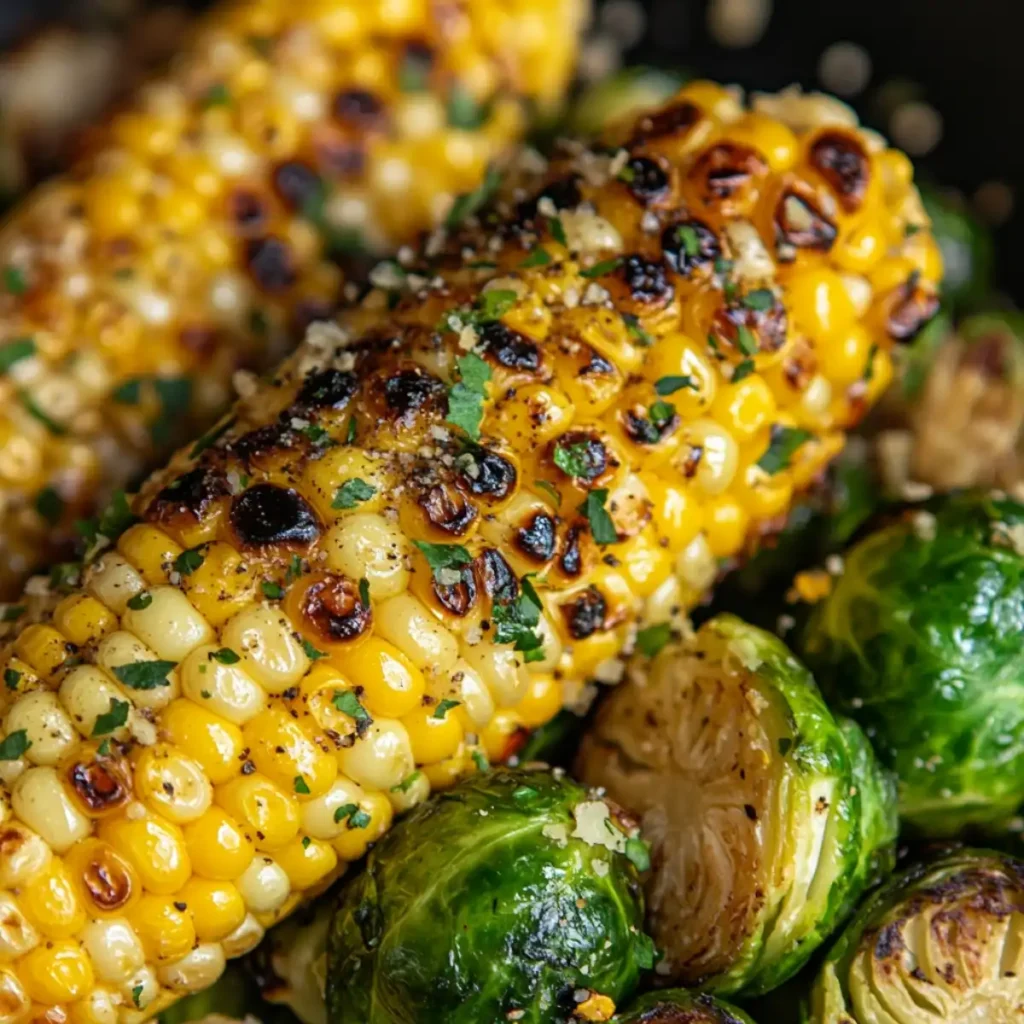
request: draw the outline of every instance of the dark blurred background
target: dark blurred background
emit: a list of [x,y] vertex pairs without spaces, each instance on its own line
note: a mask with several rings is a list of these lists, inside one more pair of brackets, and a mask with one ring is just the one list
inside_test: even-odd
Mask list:
[[[997,284],[1008,294],[1024,302],[1019,245],[1024,236],[1024,146],[1019,110],[1024,88],[1024,59],[1013,23],[1021,18],[1020,0],[860,0],[843,4],[826,0],[602,0],[583,61],[583,74],[593,80],[636,60],[703,75],[757,89],[772,90],[794,83],[835,92],[856,107],[864,120],[913,155],[923,178],[942,188],[995,230],[998,255]],[[127,88],[172,51],[187,25],[186,10],[204,7],[204,0],[0,0],[0,46],[7,54],[38,44],[40,27],[63,23],[88,32],[93,42],[84,53],[50,42],[39,74],[53,89],[53,102],[98,107],[110,101],[109,92]],[[0,131],[10,132],[17,115],[5,88],[5,68],[0,64]],[[36,144],[38,167],[58,165],[65,156],[59,143],[44,138]],[[74,87],[88,73],[99,82],[89,89]],[[5,171],[0,153],[0,182]]]

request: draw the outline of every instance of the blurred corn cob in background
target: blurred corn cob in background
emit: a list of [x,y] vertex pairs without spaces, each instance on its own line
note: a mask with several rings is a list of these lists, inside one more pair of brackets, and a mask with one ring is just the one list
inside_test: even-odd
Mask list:
[[12,595],[27,573],[52,557],[71,523],[153,459],[154,453],[224,407],[236,368],[269,366],[304,323],[332,312],[342,284],[336,258],[403,242],[444,217],[455,195],[478,187],[486,166],[522,134],[529,110],[557,103],[567,84],[585,0],[542,0],[366,3],[362,0],[247,0],[222,5],[198,24],[194,39],[164,79],[143,90],[130,110],[112,119],[89,157],[68,176],[31,194],[0,232],[0,594]]
[[939,265],[906,160],[823,96],[759,97],[748,112],[731,92],[699,82],[633,125],[622,148],[572,149],[549,165],[513,170],[482,226],[466,201],[418,259],[378,267],[377,288],[333,325],[315,324],[298,353],[144,487],[131,509],[116,506],[105,529],[117,544],[53,581],[63,595],[47,620],[19,627],[2,652],[0,758],[3,828],[0,1024],[41,1016],[102,1024],[146,1019],[181,993],[205,986],[295,905],[327,884],[388,828],[394,814],[509,753],[594,678],[614,681],[629,648],[655,649],[714,581],[720,561],[741,555],[823,468],[890,378],[892,343],[909,337],[934,308]]

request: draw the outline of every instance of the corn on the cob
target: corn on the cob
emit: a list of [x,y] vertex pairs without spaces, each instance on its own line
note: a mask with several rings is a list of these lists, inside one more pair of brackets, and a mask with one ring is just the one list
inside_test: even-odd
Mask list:
[[172,439],[185,440],[182,424],[205,424],[224,407],[235,368],[273,366],[298,322],[329,315],[338,297],[341,275],[334,260],[359,244],[372,248],[407,240],[445,215],[454,195],[477,187],[486,165],[521,134],[528,103],[550,104],[566,85],[584,0],[482,0],[367,2],[363,0],[247,0],[225,4],[205,20],[167,78],[142,91],[134,107],[111,121],[93,153],[71,175],[37,191],[0,232],[0,592],[10,597],[28,572],[54,557],[54,541],[90,510],[98,493],[120,487]]
[[638,123],[623,149],[575,152],[513,185],[484,224],[430,240],[416,266],[391,265],[391,290],[377,289],[333,325],[315,325],[299,352],[214,429],[146,485],[132,507],[140,519],[89,564],[49,618],[23,627],[3,651],[3,926],[0,932],[0,1024],[45,1014],[107,1024],[149,1017],[179,993],[204,985],[274,922],[357,859],[401,810],[507,752],[521,731],[545,722],[587,678],[614,679],[618,655],[636,640],[646,646],[711,584],[719,564],[784,513],[791,496],[818,472],[890,377],[890,346],[932,309],[939,264],[903,158],[821,98],[761,99],[746,113],[731,93],[698,83]]

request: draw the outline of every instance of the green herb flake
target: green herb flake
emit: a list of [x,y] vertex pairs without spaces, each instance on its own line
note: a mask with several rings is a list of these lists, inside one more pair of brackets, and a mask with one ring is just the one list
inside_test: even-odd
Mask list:
[[32,744],[28,738],[26,729],[19,729],[8,734],[0,743],[0,761],[13,761],[22,757]]
[[183,551],[177,556],[173,563],[174,570],[184,576],[189,576],[202,566],[205,560],[205,556],[200,552],[198,548],[191,548]]
[[637,837],[632,837],[626,840],[625,851],[626,857],[630,860],[639,872],[645,872],[649,870],[651,865],[650,854],[649,848],[643,840]]
[[81,574],[82,565],[78,562],[56,563],[51,569],[49,576],[49,586],[52,591],[68,592],[78,584]]
[[686,256],[692,259],[698,256],[701,248],[699,236],[696,229],[692,225],[684,224],[677,227],[677,236],[684,249]]
[[308,785],[302,775],[297,775],[294,779],[294,790],[297,794],[304,795],[310,795],[310,790]]
[[12,690],[17,690],[19,684],[22,677],[22,673],[12,668],[6,668],[4,672],[4,682],[7,689]]
[[861,379],[866,383],[870,383],[873,379],[874,375],[874,370],[875,358],[878,352],[878,344],[873,344],[870,348],[864,368],[861,375]]
[[143,984],[137,984],[132,989],[132,998],[134,1005],[141,1010],[141,998],[144,988]]
[[209,108],[217,106],[226,106],[231,104],[231,94],[226,84],[222,83],[215,83],[209,87],[203,97],[203,103],[204,107]]
[[131,704],[127,701],[121,701],[112,697],[108,711],[97,716],[92,733],[93,737],[109,734],[124,726],[127,721]]
[[670,623],[658,623],[638,631],[636,635],[636,648],[640,653],[649,658],[653,658],[664,648],[671,638],[672,632]]
[[590,525],[592,535],[596,543],[603,545],[618,543],[618,535],[613,522],[605,507],[608,495],[607,489],[602,488],[591,491],[586,499],[578,508],[588,521]]
[[141,378],[136,377],[127,379],[120,384],[112,391],[111,396],[114,401],[120,404],[133,406],[139,403],[141,396],[141,387],[143,382]]
[[361,602],[364,608],[369,608],[370,604],[370,593],[368,580],[364,577],[359,580],[358,589]]
[[483,180],[477,189],[456,198],[445,220],[445,228],[450,231],[459,227],[466,219],[475,214],[490,202],[500,186],[502,178],[500,172],[492,166],[488,166]]
[[304,638],[302,641],[302,647],[307,656],[312,662],[327,657],[326,653],[316,648],[310,640]]
[[775,296],[768,288],[760,288],[752,291],[746,294],[741,301],[743,306],[750,310],[762,312],[767,311],[773,308],[775,304]]
[[757,465],[769,475],[773,475],[788,467],[793,456],[800,447],[815,436],[811,433],[803,429],[780,426],[776,425],[771,431],[771,439],[768,450],[759,459]]
[[12,265],[4,266],[3,273],[3,284],[6,291],[12,295],[19,296],[23,294],[27,291],[28,287],[27,281],[24,273],[21,269]]
[[7,623],[17,621],[26,610],[26,605],[6,605],[0,615],[0,621]]
[[427,91],[429,84],[431,65],[430,53],[420,50],[408,48],[403,56],[399,70],[398,82],[400,90],[407,93]]
[[104,757],[109,756],[111,752],[111,741],[105,738],[99,746],[97,752],[99,756]]
[[271,581],[265,580],[261,582],[261,589],[264,596],[270,600],[276,600],[281,599],[284,595],[284,590],[278,583]]
[[346,432],[344,440],[344,444],[351,445],[355,442],[357,435],[357,424],[355,416],[353,414],[349,419],[346,426]]
[[571,477],[589,479],[591,469],[590,448],[588,442],[578,442],[568,445],[556,444],[553,453],[553,459],[555,466]]
[[35,342],[32,338],[27,337],[12,340],[0,346],[0,374],[6,373],[14,365],[24,359],[34,356],[37,350]]
[[468,131],[474,131],[478,129],[486,122],[489,112],[489,105],[478,102],[472,94],[458,82],[450,90],[446,108],[448,124],[452,127]]
[[568,249],[568,240],[560,217],[557,216],[548,218],[547,225],[550,233],[555,241],[562,246]]
[[46,428],[48,432],[55,436],[64,436],[67,432],[67,428],[49,416],[29,393],[23,389],[19,389],[17,395],[22,405],[29,414]]
[[113,673],[122,684],[131,689],[147,691],[170,685],[166,675],[176,667],[176,662],[162,660],[149,660],[112,667]]
[[552,483],[542,480],[534,480],[533,485],[547,495],[552,501],[556,509],[560,508],[562,499],[561,495]]
[[631,337],[638,343],[646,347],[653,345],[655,338],[642,328],[636,315],[629,313],[623,313],[622,318]]
[[580,271],[580,276],[589,279],[596,278],[612,272],[618,268],[622,262],[622,257],[620,256],[601,261],[586,269]]
[[354,692],[349,690],[343,691],[336,690],[333,697],[332,702],[335,708],[357,722],[369,723],[373,720]]
[[344,482],[337,490],[331,506],[334,509],[348,510],[356,507],[361,503],[367,501],[377,493],[377,489],[360,478],[354,478]]
[[417,540],[413,543],[423,554],[431,570],[434,579],[440,582],[439,574],[444,570],[456,569],[471,563],[472,557],[467,548],[461,545],[439,544]]
[[650,419],[654,426],[660,430],[666,426],[672,421],[676,414],[675,406],[670,403],[658,400],[650,406],[648,411]]
[[659,378],[654,385],[656,393],[661,396],[669,396],[683,389],[687,389],[698,391],[699,387],[697,383],[692,376],[686,375],[670,376],[672,375]]
[[312,840],[309,836],[303,836],[301,843],[303,849],[308,849],[311,844]]
[[391,788],[391,792],[396,792],[407,793],[408,791],[422,775],[422,771],[416,770],[409,775],[396,785]]
[[297,554],[293,554],[289,562],[289,566],[286,572],[286,582],[291,582],[298,578],[303,573],[303,565],[301,557]]
[[755,362],[751,359],[746,359],[737,364],[733,371],[731,379],[731,383],[738,383],[746,377],[755,372]]
[[519,265],[521,269],[547,266],[552,262],[552,258],[545,248],[541,247],[535,247],[530,253]]
[[[484,406],[487,396],[487,385],[491,378],[491,369],[485,361],[474,353],[470,352],[456,360],[460,378],[449,390],[446,422],[462,430],[473,440],[480,440],[480,426],[484,413]],[[497,292],[485,292],[483,298],[497,294]]]
[[347,820],[347,828],[352,829],[364,829],[371,823],[370,815],[363,811],[354,803],[347,803],[336,808],[334,814],[335,824]]
[[66,504],[53,487],[45,487],[36,495],[35,508],[39,515],[51,525],[55,525],[60,521]]
[[152,603],[152,595],[147,591],[142,591],[131,597],[126,603],[127,608],[136,611],[140,611],[149,607]]
[[758,353],[758,346],[757,342],[749,328],[742,324],[737,327],[737,346],[742,353],[747,356],[752,356]]
[[494,642],[501,644],[512,643],[515,650],[523,654],[524,662],[544,661],[543,638],[536,632],[543,606],[528,574],[520,580],[520,592],[516,597],[509,600],[495,602],[492,609],[492,620],[496,627]]
[[236,664],[240,661],[240,657],[234,650],[224,647],[210,654],[210,658],[221,664],[228,665]]
[[474,749],[471,755],[473,761],[478,771],[482,773],[486,772],[490,770],[490,764],[484,752],[478,749]]
[[444,720],[448,711],[460,705],[462,702],[454,699],[444,698],[438,704],[431,716],[433,719]]

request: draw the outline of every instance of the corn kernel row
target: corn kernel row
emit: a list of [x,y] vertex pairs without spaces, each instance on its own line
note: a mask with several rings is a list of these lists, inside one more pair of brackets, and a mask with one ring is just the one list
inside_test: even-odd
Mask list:
[[51,560],[74,521],[153,462],[154,455],[202,428],[226,406],[236,369],[271,367],[310,320],[330,316],[343,286],[338,259],[406,241],[444,217],[455,195],[477,188],[486,167],[524,132],[528,105],[557,102],[568,79],[584,0],[458,0],[440,5],[421,0],[243,0],[223,3],[203,21],[167,76],[142,91],[133,105],[98,132],[93,151],[67,176],[34,192],[12,215],[0,234],[0,596],[13,596],[28,572]]
[[5,937],[0,962],[5,1024],[45,1012],[101,1024],[134,1023],[215,977],[225,962],[362,854],[403,809],[515,750],[519,740],[595,680],[615,681],[623,651],[666,635],[714,580],[720,560],[735,558],[822,468],[890,375],[889,347],[931,309],[939,266],[903,160],[820,97],[765,98],[746,111],[731,93],[699,82],[636,123],[620,148],[569,151],[546,168],[515,172],[485,221],[429,240],[419,261],[390,265],[389,283],[343,313],[337,325],[314,325],[300,351],[220,423],[147,483],[132,506],[138,520],[62,587],[52,614],[18,627],[2,653],[0,779],[3,783]]

